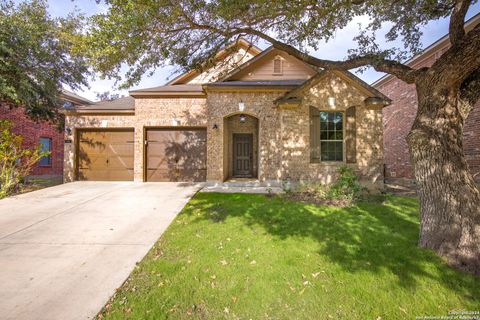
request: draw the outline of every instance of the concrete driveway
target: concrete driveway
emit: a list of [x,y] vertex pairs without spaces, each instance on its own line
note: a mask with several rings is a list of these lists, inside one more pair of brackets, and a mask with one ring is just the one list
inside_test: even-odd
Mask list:
[[202,186],[176,183],[87,182],[75,182],[29,193],[0,201],[0,319],[88,319],[94,317],[118,287],[124,282],[135,266],[144,256],[190,198]]

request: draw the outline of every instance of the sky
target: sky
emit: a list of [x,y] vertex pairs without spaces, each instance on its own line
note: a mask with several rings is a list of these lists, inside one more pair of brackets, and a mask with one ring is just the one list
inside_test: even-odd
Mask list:
[[[320,58],[337,60],[346,58],[348,49],[354,47],[353,36],[357,34],[358,28],[358,23],[366,19],[358,18],[350,23],[347,27],[336,32],[335,38],[327,43],[321,43],[319,51],[311,51],[310,54]],[[49,7],[49,11],[52,16],[64,16],[76,9],[87,15],[91,15],[108,11],[108,7],[102,3],[98,3],[94,0],[48,0]],[[96,94],[108,91],[112,93],[119,93],[122,95],[128,95],[128,90],[124,90],[120,91],[114,89],[114,81],[96,77],[89,82],[90,88],[86,88],[82,91],[77,91],[77,93],[93,101],[97,100]],[[422,42],[424,48],[441,38],[448,32],[448,19],[442,19],[440,20],[432,21],[422,28],[423,33]],[[162,85],[170,78],[172,78],[175,67],[171,67],[159,68],[153,75],[149,77],[145,75],[139,84],[129,89],[133,90],[137,88],[147,88]],[[355,74],[368,83],[373,83],[384,75],[370,68],[362,74],[357,73]],[[480,12],[480,2],[471,7],[467,15],[467,19]],[[262,49],[266,47],[266,44],[258,44]]]

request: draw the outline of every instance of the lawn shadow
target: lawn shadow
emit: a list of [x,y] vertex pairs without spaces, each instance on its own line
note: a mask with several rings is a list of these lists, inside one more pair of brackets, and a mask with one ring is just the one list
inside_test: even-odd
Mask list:
[[[260,226],[270,235],[283,239],[291,237],[311,238],[319,243],[319,253],[349,272],[359,272],[380,273],[388,271],[396,275],[399,285],[414,289],[419,278],[426,277],[437,281],[446,288],[453,290],[467,299],[476,300],[480,298],[479,279],[451,269],[437,256],[431,251],[417,248],[419,230],[418,215],[418,204],[415,199],[395,197],[382,204],[363,202],[348,208],[321,207],[313,205],[290,201],[277,197],[270,199],[261,195],[221,194],[211,194],[199,193],[194,199],[195,211],[201,210],[202,214],[196,215],[195,219],[210,220],[216,223],[221,223],[230,217],[239,217],[250,227]],[[181,214],[193,214],[188,209]]]

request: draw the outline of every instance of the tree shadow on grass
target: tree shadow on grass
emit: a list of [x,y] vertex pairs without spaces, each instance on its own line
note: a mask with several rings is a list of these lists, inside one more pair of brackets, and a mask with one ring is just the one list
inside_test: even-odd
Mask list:
[[[418,215],[418,203],[413,199],[394,197],[383,203],[361,203],[349,208],[322,207],[275,198],[271,199],[261,195],[223,194],[211,194],[199,193],[192,203],[195,212],[203,212],[194,219],[210,220],[216,223],[221,223],[230,217],[240,217],[248,227],[260,226],[270,235],[283,239],[291,237],[310,238],[319,243],[319,253],[349,272],[366,272],[379,274],[388,271],[396,275],[400,286],[414,289],[419,278],[430,278],[467,299],[474,300],[480,299],[480,279],[451,269],[432,251],[417,248],[419,230]],[[182,214],[192,214],[188,207]]]

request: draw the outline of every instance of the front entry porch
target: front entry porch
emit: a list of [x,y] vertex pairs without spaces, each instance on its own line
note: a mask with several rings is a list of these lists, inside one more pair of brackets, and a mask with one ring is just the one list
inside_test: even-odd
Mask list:
[[244,114],[237,114],[224,118],[224,156],[226,168],[226,180],[244,178],[254,179],[258,178],[258,119],[252,116]]

